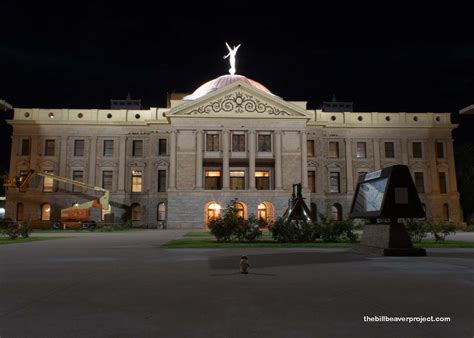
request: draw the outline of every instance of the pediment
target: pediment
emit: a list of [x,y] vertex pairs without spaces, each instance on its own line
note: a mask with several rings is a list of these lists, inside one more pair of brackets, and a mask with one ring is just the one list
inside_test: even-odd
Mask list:
[[167,113],[166,116],[170,118],[187,116],[192,117],[240,117],[293,118],[310,118],[303,109],[276,96],[264,92],[252,87],[242,81],[238,81],[228,86],[224,87],[201,98],[178,106]]

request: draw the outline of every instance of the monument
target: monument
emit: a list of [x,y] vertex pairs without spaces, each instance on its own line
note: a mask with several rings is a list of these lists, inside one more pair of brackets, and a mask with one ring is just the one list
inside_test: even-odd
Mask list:
[[426,256],[425,249],[413,247],[412,243],[403,223],[398,222],[398,218],[425,218],[425,213],[414,184],[408,167],[404,165],[396,165],[368,173],[359,179],[352,203],[350,215],[351,218],[364,218],[370,220],[370,224],[365,224],[360,244],[353,247],[356,251],[364,253],[385,256]]
[[293,189],[292,196],[289,200],[287,209],[282,216],[284,220],[294,220],[298,222],[301,221],[306,221],[310,222],[314,220],[314,217],[308,208],[302,196],[302,187],[301,183],[297,184],[293,184]]

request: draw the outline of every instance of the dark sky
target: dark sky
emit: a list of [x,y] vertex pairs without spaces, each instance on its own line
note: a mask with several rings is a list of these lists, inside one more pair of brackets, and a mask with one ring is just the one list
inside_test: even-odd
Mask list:
[[[224,2],[205,6],[203,1],[189,5],[182,1],[170,2],[154,1],[153,5],[144,5],[137,1],[103,3],[94,1],[47,3],[14,0],[0,2],[0,98],[8,101],[15,107],[107,108],[110,98],[122,98],[130,91],[133,97],[142,99],[146,107],[164,105],[167,91],[192,91],[203,82],[227,73],[228,62],[221,57],[226,54],[225,42],[242,45],[238,53],[238,73],[261,82],[277,95],[289,100],[306,100],[310,109],[319,107],[323,100],[331,99],[333,92],[339,99],[354,101],[357,111],[449,111],[455,113],[453,120],[458,123],[457,110],[474,103],[474,38],[472,22],[468,9],[445,3],[437,8],[433,1],[427,6],[398,2],[379,2],[375,5],[345,5],[337,3],[322,5],[306,2],[286,1],[284,7],[275,2]],[[5,168],[9,155],[10,130],[2,120],[0,128],[1,138],[0,166]],[[473,137],[465,125],[453,135],[458,142],[472,141]],[[1,112],[3,120],[9,115]]]

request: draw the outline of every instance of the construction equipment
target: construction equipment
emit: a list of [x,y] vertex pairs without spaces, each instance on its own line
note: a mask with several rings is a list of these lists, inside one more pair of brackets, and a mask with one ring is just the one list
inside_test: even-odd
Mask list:
[[[28,173],[25,177],[18,177],[5,180],[4,186],[7,187],[21,188],[26,188],[28,182],[34,174],[57,181],[74,185],[80,187],[90,189],[104,194],[97,199],[80,204],[76,203],[71,207],[65,209],[61,209],[61,223],[63,228],[84,227],[84,228],[95,225],[97,221],[101,220],[104,214],[110,214],[109,196],[110,194],[109,190],[103,188],[90,185],[83,182],[77,181],[67,178],[48,173],[40,172],[30,169]],[[100,215],[95,215],[97,214],[96,210],[100,210]]]

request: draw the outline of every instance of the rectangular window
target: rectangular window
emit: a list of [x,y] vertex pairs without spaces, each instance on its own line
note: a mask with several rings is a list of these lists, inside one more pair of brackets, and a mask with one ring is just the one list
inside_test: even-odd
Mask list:
[[112,157],[113,155],[114,141],[112,140],[104,140],[103,147],[103,156],[106,157]]
[[418,193],[423,193],[425,192],[424,185],[424,173],[422,172],[415,172],[414,174],[415,182],[415,186],[417,190]]
[[84,140],[74,140],[74,156],[79,157],[85,156],[84,155]]
[[243,134],[232,134],[232,151],[235,152],[244,152],[245,150],[245,135]]
[[340,173],[338,172],[330,172],[330,192],[339,193],[340,193]]
[[[20,170],[20,183],[21,183],[25,180],[28,175],[28,171],[26,170]],[[25,192],[28,187],[28,182],[25,187],[19,191]]]
[[205,189],[210,190],[217,190],[221,189],[221,172],[218,170],[206,170],[205,173]]
[[339,158],[339,143],[337,142],[329,142],[329,150],[328,157],[333,158]]
[[[83,182],[84,174],[82,170],[74,170],[73,173],[72,178],[74,181]],[[82,188],[81,187],[76,185],[72,185],[72,191],[75,192],[81,192],[82,190]]]
[[421,158],[423,157],[422,150],[422,146],[421,142],[413,142],[412,145],[413,154],[413,158]]
[[55,152],[55,140],[45,140],[45,146],[44,155],[47,156],[54,156]]
[[[43,192],[53,192],[54,190],[54,182],[53,178],[49,177],[43,176]],[[48,174],[53,174],[53,171],[43,171]]]
[[439,185],[440,193],[447,193],[446,173],[442,172],[440,173],[439,174]]
[[444,144],[441,142],[437,142],[436,145],[436,155],[438,159],[441,159],[445,157],[444,154]]
[[160,138],[159,141],[159,153],[157,154],[164,156],[167,154],[167,139]]
[[21,146],[20,155],[23,156],[28,156],[30,153],[30,140],[28,139],[22,139],[21,142]]
[[219,134],[215,133],[211,134],[206,134],[206,151],[219,151]]
[[143,141],[141,140],[134,140],[132,144],[133,148],[132,151],[132,156],[137,157],[142,157],[143,155]]
[[132,170],[132,191],[133,193],[137,193],[142,192],[142,171],[136,170]]
[[271,135],[269,134],[259,134],[258,137],[258,151],[261,152],[271,152]]
[[230,189],[233,190],[244,190],[245,188],[245,171],[230,171]]
[[315,150],[315,141],[313,140],[307,140],[307,156],[312,157],[314,156]]
[[386,142],[384,143],[385,149],[385,157],[388,158],[393,158],[395,157],[395,153],[394,142]]
[[357,142],[357,146],[356,157],[359,158],[365,158],[367,157],[366,148],[366,142]]
[[316,175],[315,171],[308,171],[308,185],[311,192],[314,193],[316,192]]
[[166,190],[166,170],[158,170],[158,192],[165,192]]
[[257,171],[255,172],[256,188],[258,190],[270,190],[270,178],[269,171]]
[[112,190],[113,180],[113,171],[103,171],[102,174],[102,188],[109,190],[109,191]]

